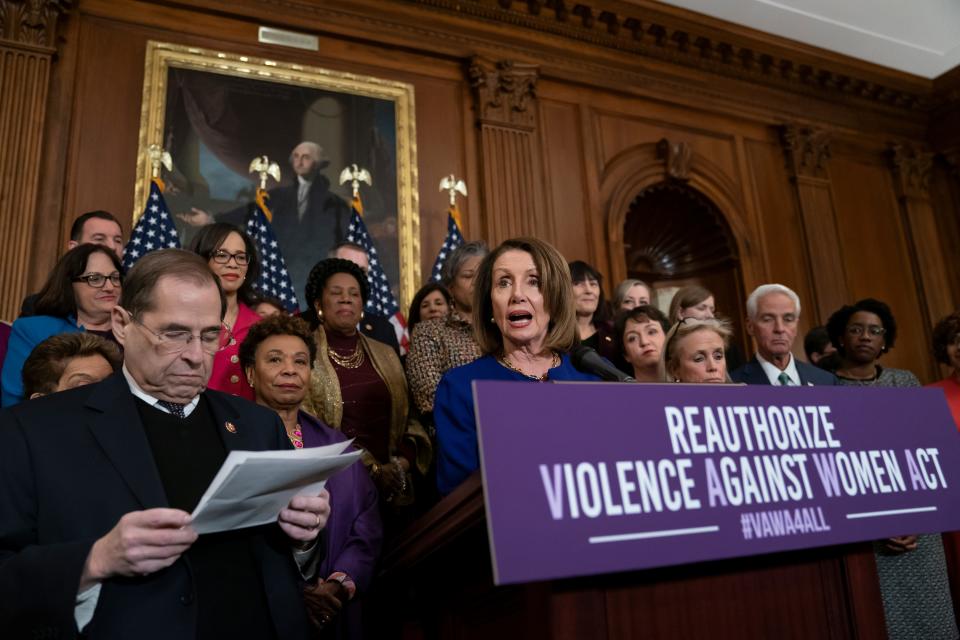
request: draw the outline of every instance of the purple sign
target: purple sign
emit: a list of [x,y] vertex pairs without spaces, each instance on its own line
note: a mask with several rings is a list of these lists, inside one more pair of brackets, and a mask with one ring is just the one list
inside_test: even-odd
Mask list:
[[485,499],[496,584],[505,584],[637,569],[914,534],[960,529],[960,438],[940,389],[899,389],[709,385],[646,385],[583,383],[540,384],[482,381],[474,382]]

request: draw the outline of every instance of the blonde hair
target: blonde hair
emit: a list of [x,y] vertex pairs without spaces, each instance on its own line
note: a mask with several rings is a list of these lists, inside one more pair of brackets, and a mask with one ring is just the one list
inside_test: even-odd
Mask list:
[[731,326],[727,321],[719,319],[699,319],[688,317],[674,324],[666,335],[659,368],[661,377],[665,382],[672,382],[669,375],[670,370],[677,366],[677,345],[685,338],[699,331],[712,331],[723,339],[724,349],[728,347],[732,332]]
[[570,270],[562,255],[550,244],[532,237],[522,237],[507,240],[485,256],[478,269],[475,279],[473,311],[475,334],[482,353],[486,355],[500,353],[503,348],[503,337],[499,328],[492,320],[493,310],[491,295],[493,283],[493,268],[497,259],[506,252],[513,250],[526,252],[531,256],[538,272],[545,311],[551,316],[544,348],[566,353],[577,343],[576,316],[572,291]]

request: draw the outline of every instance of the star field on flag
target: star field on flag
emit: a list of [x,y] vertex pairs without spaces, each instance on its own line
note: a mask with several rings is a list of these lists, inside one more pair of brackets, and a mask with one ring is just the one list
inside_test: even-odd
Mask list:
[[289,312],[293,313],[299,310],[299,306],[293,284],[268,217],[258,203],[249,213],[246,224],[246,232],[254,240],[260,259],[260,273],[257,281],[254,286],[258,291],[275,299],[282,303]]
[[169,248],[181,248],[179,237],[171,215],[165,202],[159,185],[156,180],[151,180],[150,189],[145,210],[138,220],[132,232],[131,237],[125,248],[122,263],[125,272],[129,271],[139,258],[153,250]]

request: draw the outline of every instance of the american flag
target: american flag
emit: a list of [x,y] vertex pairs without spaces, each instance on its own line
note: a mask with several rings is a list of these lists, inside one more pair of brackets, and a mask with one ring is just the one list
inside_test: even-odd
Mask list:
[[129,270],[140,257],[156,249],[171,248],[180,248],[179,238],[171,216],[162,194],[162,182],[155,178],[151,181],[150,190],[145,210],[138,220],[132,232],[131,237],[125,248],[122,264],[125,272]]
[[447,259],[452,252],[463,244],[464,239],[460,230],[460,212],[455,204],[450,206],[448,213],[448,231],[434,264],[431,275],[431,280],[438,282],[442,281],[442,275],[443,267]]
[[293,285],[271,224],[272,214],[266,204],[267,193],[258,189],[257,204],[248,214],[246,225],[247,234],[252,238],[257,248],[261,263],[260,275],[254,287],[263,294],[271,296],[282,303],[290,313],[300,310]]
[[378,256],[377,252],[362,216],[363,207],[359,195],[353,199],[353,211],[348,228],[346,240],[363,247],[367,254],[369,262],[367,276],[370,293],[365,308],[367,314],[387,317],[394,328],[402,354],[408,350],[409,344],[405,318],[393,293]]

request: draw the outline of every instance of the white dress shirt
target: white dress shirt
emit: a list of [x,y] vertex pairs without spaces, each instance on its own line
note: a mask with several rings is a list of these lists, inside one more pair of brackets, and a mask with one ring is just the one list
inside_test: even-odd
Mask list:
[[790,379],[793,386],[801,386],[802,384],[796,365],[794,357],[790,353],[790,358],[787,367],[782,370],[775,365],[766,360],[757,352],[756,357],[768,379],[772,386],[784,386],[779,379],[780,373],[786,373]]

